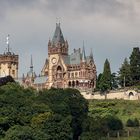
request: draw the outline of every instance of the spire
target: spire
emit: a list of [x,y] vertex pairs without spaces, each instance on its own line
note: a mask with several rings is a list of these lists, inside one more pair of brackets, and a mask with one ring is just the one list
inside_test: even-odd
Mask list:
[[83,40],[83,44],[82,57],[82,62],[86,62],[86,58],[84,45],[84,41]]
[[93,54],[92,49],[91,47],[90,58],[92,61],[93,59]]
[[61,43],[65,43],[64,39],[60,26],[60,22],[58,23],[56,23],[56,27],[54,35],[52,41],[53,44]]
[[32,54],[31,57],[31,62],[30,67],[30,71],[33,72],[33,65]]
[[[10,40],[9,42],[10,35],[8,34],[6,38],[6,40],[7,48],[5,49],[7,49],[5,54],[5,52],[3,53],[6,55],[12,55],[12,53],[10,51]],[[13,54],[14,54],[14,53],[13,52]]]

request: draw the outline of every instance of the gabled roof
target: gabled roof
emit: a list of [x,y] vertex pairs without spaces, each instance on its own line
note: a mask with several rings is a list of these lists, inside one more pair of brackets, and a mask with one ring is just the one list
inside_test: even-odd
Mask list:
[[52,41],[53,44],[61,43],[65,43],[65,41],[60,27],[60,23],[56,23],[56,27],[54,35]]

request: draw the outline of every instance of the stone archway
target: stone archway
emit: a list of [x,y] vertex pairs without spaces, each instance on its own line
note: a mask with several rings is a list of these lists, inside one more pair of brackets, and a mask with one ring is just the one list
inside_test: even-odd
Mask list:
[[139,93],[137,91],[133,90],[127,90],[129,91],[125,92],[125,97],[130,100],[137,100],[138,99],[138,95]]
[[134,94],[135,93],[131,92],[129,93],[129,97],[132,96],[134,96]]

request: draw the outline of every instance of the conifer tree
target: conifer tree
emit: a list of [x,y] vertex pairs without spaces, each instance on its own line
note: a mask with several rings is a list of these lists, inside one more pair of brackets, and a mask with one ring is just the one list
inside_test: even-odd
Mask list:
[[105,92],[111,89],[111,73],[110,64],[108,60],[109,59],[106,59],[104,65],[104,70],[101,78],[99,87],[100,87],[101,92]]
[[140,82],[140,51],[138,47],[135,48],[134,47],[131,55],[130,58],[130,67],[131,75],[133,83],[131,84],[136,85]]
[[119,70],[118,74],[119,74],[118,80],[119,78],[119,83],[122,87],[125,86],[131,86],[132,84],[132,80],[131,75],[130,66],[129,62],[127,58],[125,58],[123,63],[120,69]]

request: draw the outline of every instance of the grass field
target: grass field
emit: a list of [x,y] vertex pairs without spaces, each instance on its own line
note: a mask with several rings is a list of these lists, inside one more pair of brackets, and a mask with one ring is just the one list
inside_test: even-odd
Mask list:
[[89,103],[89,116],[93,116],[91,117],[97,116],[101,116],[103,117],[110,114],[117,117],[121,120],[122,120],[124,127],[124,131],[130,131],[132,135],[130,135],[129,139],[126,135],[126,137],[121,136],[119,139],[117,138],[109,138],[109,140],[136,140],[140,140],[140,128],[136,127],[138,128],[130,127],[126,127],[126,123],[128,119],[132,119],[137,118],[139,121],[140,123],[140,101],[135,101],[117,100],[90,100]]

